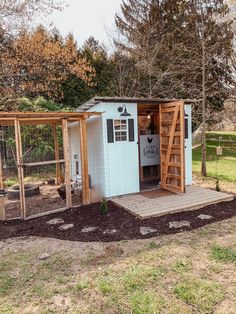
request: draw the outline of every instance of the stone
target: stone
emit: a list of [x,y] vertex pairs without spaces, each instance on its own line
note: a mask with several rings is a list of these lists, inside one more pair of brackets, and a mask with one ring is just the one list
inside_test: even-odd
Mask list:
[[43,253],[37,257],[39,261],[40,260],[44,260],[49,258],[50,256],[50,254],[48,253]]
[[60,218],[55,218],[53,219],[52,219],[46,222],[46,223],[50,225],[54,225],[64,223],[64,220]]
[[113,229],[109,230],[105,230],[103,233],[103,235],[112,235],[116,233],[118,231],[116,229]]
[[55,185],[56,183],[54,178],[50,178],[49,180],[48,178],[47,184],[50,185]]
[[201,214],[196,217],[202,220],[207,220],[212,219],[214,218],[210,215],[202,214]]
[[62,225],[57,229],[62,230],[64,230],[62,231],[70,229],[74,227],[74,224],[66,224]]
[[81,230],[82,233],[86,233],[94,231],[98,229],[98,227],[85,227],[82,229]]
[[140,227],[140,233],[143,235],[147,235],[151,233],[157,232],[157,229],[155,229],[151,227]]
[[169,223],[169,228],[179,228],[186,227],[190,227],[190,222],[188,221],[184,221],[185,220],[181,221],[173,221]]

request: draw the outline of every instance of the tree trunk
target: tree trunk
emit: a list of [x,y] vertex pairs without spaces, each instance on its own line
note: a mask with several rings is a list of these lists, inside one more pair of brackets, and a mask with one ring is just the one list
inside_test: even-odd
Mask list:
[[206,81],[206,53],[205,40],[204,27],[203,25],[202,48],[202,141],[201,145],[202,155],[202,159],[201,170],[202,176],[206,176],[207,175],[206,168],[206,85],[205,87]]

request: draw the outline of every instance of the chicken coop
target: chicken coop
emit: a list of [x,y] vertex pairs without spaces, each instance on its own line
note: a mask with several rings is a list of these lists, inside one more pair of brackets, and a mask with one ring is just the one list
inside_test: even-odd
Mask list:
[[[76,206],[89,203],[89,184],[87,138],[86,121],[89,117],[102,114],[100,113],[58,112],[0,112],[0,220],[19,219],[25,219],[34,217]],[[79,122],[80,133],[78,141],[80,149],[80,178],[74,181],[71,180],[71,162],[69,132],[69,125]]]

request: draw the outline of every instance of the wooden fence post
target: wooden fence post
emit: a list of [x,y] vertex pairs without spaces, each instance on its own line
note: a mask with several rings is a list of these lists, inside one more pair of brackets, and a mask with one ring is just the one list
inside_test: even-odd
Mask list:
[[56,183],[58,186],[59,182],[60,172],[59,153],[59,146],[58,142],[57,127],[56,125],[52,125],[52,129],[54,142],[54,150],[56,165]]
[[25,201],[24,182],[24,173],[22,164],[23,164],[22,148],[21,135],[20,125],[19,120],[15,119],[14,122],[15,130],[16,150],[17,167],[18,173],[19,186],[20,200],[21,218],[24,219],[26,218],[26,206]]
[[66,198],[66,205],[68,208],[72,207],[71,188],[71,168],[70,157],[71,159],[70,152],[69,138],[68,131],[68,121],[65,119],[63,119],[62,122],[63,142],[64,151],[65,169],[65,178]]
[[89,182],[88,163],[88,156],[87,137],[87,133],[86,120],[81,118],[80,123],[80,144],[81,158],[81,162],[82,182],[82,201],[84,205],[86,205],[90,203],[90,197]]
[[[6,220],[5,207],[5,199],[4,197],[0,197],[0,220],[4,221]],[[0,154],[0,189],[4,189],[3,176],[2,164],[2,160],[1,151]]]

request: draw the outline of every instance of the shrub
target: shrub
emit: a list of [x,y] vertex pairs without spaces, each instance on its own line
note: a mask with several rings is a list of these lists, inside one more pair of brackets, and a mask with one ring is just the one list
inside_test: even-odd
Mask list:
[[109,209],[106,199],[103,199],[100,205],[100,211],[102,215],[106,215],[107,214]]

